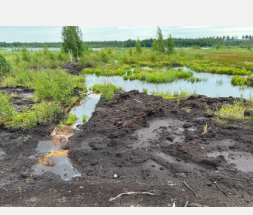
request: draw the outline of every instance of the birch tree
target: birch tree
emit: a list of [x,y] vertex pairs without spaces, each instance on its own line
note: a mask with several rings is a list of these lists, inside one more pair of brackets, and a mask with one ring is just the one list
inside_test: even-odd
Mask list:
[[82,34],[81,29],[77,26],[63,26],[62,29],[62,38],[63,40],[62,49],[65,53],[69,53],[71,63],[73,62],[73,58],[76,59],[77,62],[79,62],[79,56],[80,58],[83,54],[84,50],[84,44],[82,40]]

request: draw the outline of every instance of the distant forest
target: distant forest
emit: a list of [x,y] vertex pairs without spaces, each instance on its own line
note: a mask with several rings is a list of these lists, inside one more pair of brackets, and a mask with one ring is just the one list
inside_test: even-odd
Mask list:
[[[237,39],[237,37],[231,37],[227,36],[219,37],[195,38],[197,39],[177,38],[173,38],[175,46],[178,47],[189,47],[193,46],[208,47],[214,46],[218,44],[225,46],[244,46],[249,44],[253,44],[253,36],[249,35],[248,35],[241,37],[244,39]],[[126,41],[84,41],[84,44],[90,48],[113,47],[134,47],[136,42],[136,40],[132,40],[130,39]],[[20,47],[23,45],[34,48],[38,47],[38,48],[42,47],[46,43],[49,48],[60,48],[60,47],[62,43],[60,42],[47,42],[43,43],[33,42],[28,43],[14,42],[12,43],[0,42],[0,47]],[[140,41],[143,48],[144,47],[152,47],[152,45],[154,40],[152,37],[151,39],[147,39],[143,40]]]

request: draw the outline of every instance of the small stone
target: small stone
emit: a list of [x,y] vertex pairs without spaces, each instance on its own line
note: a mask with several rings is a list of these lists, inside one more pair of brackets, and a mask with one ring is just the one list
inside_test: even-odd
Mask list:
[[173,142],[173,140],[177,137],[174,135],[170,135],[165,139],[167,139],[172,142]]
[[52,161],[44,161],[41,163],[45,166],[55,166],[56,163]]
[[81,186],[80,185],[80,189],[83,189],[85,187]]
[[160,170],[164,170],[164,168],[162,167],[160,167]]
[[188,128],[192,126],[190,123],[186,123],[182,126],[185,128]]
[[114,174],[114,178],[117,178],[118,177],[117,174]]

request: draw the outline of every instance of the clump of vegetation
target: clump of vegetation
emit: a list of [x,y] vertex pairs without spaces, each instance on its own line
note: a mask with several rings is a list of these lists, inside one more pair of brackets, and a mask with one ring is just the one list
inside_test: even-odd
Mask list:
[[186,91],[185,91],[181,89],[180,89],[179,93],[178,91],[176,91],[173,93],[172,93],[169,91],[165,92],[167,93],[160,92],[157,90],[158,91],[153,91],[151,94],[154,96],[160,96],[164,98],[165,99],[172,99],[185,98],[189,97],[194,93]]
[[34,70],[28,71],[22,68],[21,70],[14,72],[13,75],[4,78],[1,84],[2,87],[19,87],[17,86],[27,87],[35,89],[35,94],[39,100],[51,100],[68,103],[74,93],[74,88],[78,86],[80,88],[85,88],[84,83],[85,79],[82,77],[73,77],[68,73],[62,70],[58,70],[42,69],[38,71]]
[[253,86],[253,75],[250,75],[246,78],[238,76],[234,76],[231,80],[231,83],[235,86],[242,86],[244,85],[249,86]]
[[96,84],[92,86],[93,90],[101,93],[102,97],[104,97],[109,104],[113,102],[114,100],[114,91],[118,89],[122,89],[122,87],[119,88],[110,83],[105,82],[102,84]]
[[203,132],[203,134],[206,134],[207,132],[207,123],[204,127]]
[[186,79],[187,81],[193,83],[202,81],[206,81],[209,79],[207,78],[202,78],[196,77],[193,77]]
[[66,122],[67,125],[70,125],[74,123],[77,119],[76,115],[70,114],[67,121]]
[[191,111],[191,109],[186,109],[186,112],[189,114]]
[[12,69],[11,65],[1,53],[0,54],[0,76],[4,76],[10,73]]
[[88,117],[88,115],[83,115],[82,117],[82,121],[85,122],[87,121]]
[[38,125],[43,123],[52,122],[58,114],[63,113],[63,110],[60,104],[56,102],[47,102],[43,101],[39,104],[35,104],[33,108],[32,109],[27,107],[28,106],[24,106],[20,113],[11,105],[10,98],[8,94],[2,94],[0,91],[0,113],[1,111],[0,121],[5,123],[8,127],[8,125],[13,126],[20,126],[25,128],[30,127],[34,127]]
[[145,88],[143,88],[143,93],[147,94],[147,91],[149,91]]
[[215,115],[220,118],[226,119],[233,120],[243,119],[244,117],[244,112],[246,108],[237,106],[230,105],[226,104],[227,105],[223,105],[222,108],[221,108],[215,112]]

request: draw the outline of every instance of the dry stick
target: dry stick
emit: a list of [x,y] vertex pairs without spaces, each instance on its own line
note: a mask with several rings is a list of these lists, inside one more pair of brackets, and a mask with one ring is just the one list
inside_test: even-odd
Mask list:
[[186,182],[182,182],[194,193],[197,197],[197,195],[193,190],[192,188],[188,186]]
[[139,194],[144,194],[153,195],[157,195],[155,193],[145,192],[125,192],[127,193],[122,193],[117,196],[113,198],[113,197],[108,200],[111,201],[112,201],[118,198],[119,198],[124,195]]
[[136,101],[140,103],[142,103],[142,102],[136,99],[133,99]]
[[187,207],[188,203],[188,201],[186,202],[184,207]]
[[1,188],[8,192],[8,190],[3,187],[0,187]]
[[221,192],[225,194],[227,196],[228,196],[219,186],[217,183],[217,181],[216,183],[213,179],[209,179],[212,181],[213,181],[213,182]]

